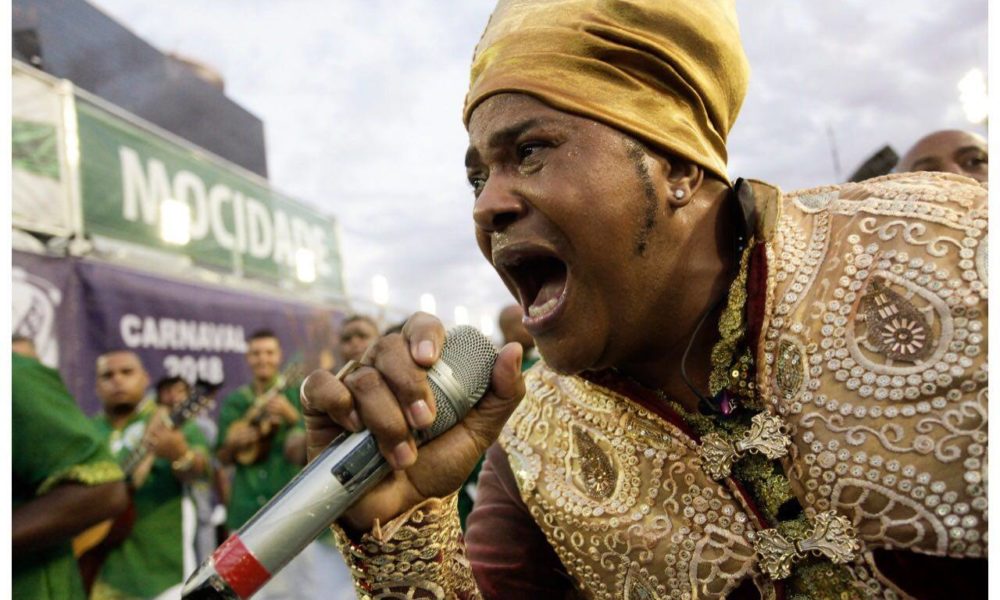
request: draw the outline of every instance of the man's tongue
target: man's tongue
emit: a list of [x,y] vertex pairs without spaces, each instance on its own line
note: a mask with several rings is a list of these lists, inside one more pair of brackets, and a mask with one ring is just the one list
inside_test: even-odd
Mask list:
[[532,303],[527,310],[530,317],[538,317],[546,314],[552,310],[556,306],[561,295],[565,287],[565,272],[560,276],[550,277],[544,282]]

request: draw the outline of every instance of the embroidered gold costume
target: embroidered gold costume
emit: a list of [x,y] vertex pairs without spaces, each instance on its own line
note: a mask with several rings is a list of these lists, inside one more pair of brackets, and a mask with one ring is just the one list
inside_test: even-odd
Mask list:
[[[888,176],[861,183],[819,188],[785,196],[758,184],[758,231],[767,259],[763,322],[754,355],[756,406],[744,406],[742,425],[719,426],[707,417],[649,410],[628,396],[580,377],[561,376],[539,364],[526,375],[527,395],[500,437],[524,502],[585,598],[722,598],[746,580],[752,580],[764,598],[776,597],[776,581],[798,598],[902,598],[909,597],[878,571],[873,551],[903,549],[927,555],[972,558],[986,557],[987,399],[987,227],[985,186],[955,175],[919,173]],[[385,573],[406,573],[401,544],[368,534],[351,554],[362,591],[374,597],[393,597],[390,590],[431,590],[405,597],[464,598],[477,596],[452,519],[428,516],[428,512],[454,510],[442,503],[419,507],[420,523],[413,526],[406,514],[380,530],[407,531],[406,548],[427,547],[414,540],[422,535],[446,540],[432,558],[449,576],[423,585],[385,579]],[[801,516],[785,521],[781,513],[790,501],[801,507]]]

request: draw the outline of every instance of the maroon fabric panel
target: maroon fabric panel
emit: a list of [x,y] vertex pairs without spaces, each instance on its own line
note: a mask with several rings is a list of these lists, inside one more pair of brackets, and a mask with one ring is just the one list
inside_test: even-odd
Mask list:
[[750,259],[747,286],[747,293],[748,297],[746,309],[747,329],[746,342],[755,354],[760,342],[766,304],[767,282],[768,267],[767,262],[766,247],[764,243],[757,243],[753,249]]
[[499,444],[494,444],[488,451],[479,479],[478,494],[474,508],[467,521],[466,543],[468,555],[476,580],[485,599],[536,598],[575,598],[573,582],[543,533],[534,521],[520,495],[505,453]]

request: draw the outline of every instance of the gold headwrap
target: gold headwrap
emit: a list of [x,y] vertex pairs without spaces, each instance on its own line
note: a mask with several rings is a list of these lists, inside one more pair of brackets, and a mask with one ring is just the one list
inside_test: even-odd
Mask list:
[[475,108],[491,95],[507,92],[528,93],[555,108],[596,120],[632,135],[657,150],[695,162],[728,182],[726,140],[748,88],[749,67],[742,49],[733,0],[500,0],[476,49],[471,70],[471,81],[463,114],[466,127]]

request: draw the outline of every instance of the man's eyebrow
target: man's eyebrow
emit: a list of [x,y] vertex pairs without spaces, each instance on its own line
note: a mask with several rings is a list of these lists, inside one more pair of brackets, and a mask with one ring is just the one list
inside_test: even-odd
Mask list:
[[985,154],[987,153],[987,149],[981,147],[976,145],[967,145],[969,146],[964,146],[957,149],[955,155],[965,153],[970,151],[974,151],[979,152]]
[[912,163],[911,169],[916,169],[921,166],[936,166],[939,161],[938,157],[922,157]]
[[[487,142],[487,146],[493,148],[502,146],[510,143],[525,131],[531,128],[549,121],[548,119],[529,118],[493,133]],[[478,152],[472,145],[467,150],[465,157],[465,165],[467,168],[472,166],[479,156]]]

